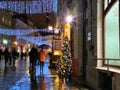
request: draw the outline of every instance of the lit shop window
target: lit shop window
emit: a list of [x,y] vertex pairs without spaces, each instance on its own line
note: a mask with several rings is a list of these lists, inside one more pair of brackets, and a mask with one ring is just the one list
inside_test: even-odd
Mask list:
[[2,18],[2,23],[4,23],[5,22],[5,18],[3,16]]
[[[116,1],[116,3],[112,6],[107,14],[106,13],[105,20],[105,58],[116,58],[114,59],[120,58],[120,37],[119,33],[120,35],[119,26],[119,1],[120,0]],[[116,66],[120,66],[120,60],[110,60],[109,63],[111,65]],[[107,61],[105,61],[105,63],[106,65]]]

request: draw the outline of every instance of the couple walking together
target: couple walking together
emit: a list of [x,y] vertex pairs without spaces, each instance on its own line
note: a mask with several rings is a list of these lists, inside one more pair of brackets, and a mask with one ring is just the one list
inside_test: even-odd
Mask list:
[[38,51],[36,47],[35,46],[34,44],[33,46],[30,52],[29,51],[30,61],[30,68],[31,66],[33,71],[35,68],[37,59],[39,59],[40,65],[40,71],[44,72],[43,71],[44,64],[46,53],[45,51],[42,47],[41,49],[38,53]]

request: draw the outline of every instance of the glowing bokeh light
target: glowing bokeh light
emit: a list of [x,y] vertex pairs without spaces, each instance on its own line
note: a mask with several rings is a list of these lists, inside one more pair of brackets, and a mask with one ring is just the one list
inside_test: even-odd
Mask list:
[[72,19],[73,19],[71,15],[70,15],[66,17],[66,21],[70,23],[71,21],[72,23]]

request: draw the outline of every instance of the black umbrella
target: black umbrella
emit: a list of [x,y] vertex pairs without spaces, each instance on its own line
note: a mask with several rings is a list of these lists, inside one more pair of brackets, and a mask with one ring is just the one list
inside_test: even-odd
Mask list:
[[46,49],[51,48],[51,46],[46,44],[43,44],[38,47],[41,48]]

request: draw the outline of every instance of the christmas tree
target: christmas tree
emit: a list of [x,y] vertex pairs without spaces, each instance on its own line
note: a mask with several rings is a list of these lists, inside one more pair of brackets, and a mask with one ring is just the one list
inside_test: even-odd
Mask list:
[[71,48],[70,50],[70,44],[68,38],[69,37],[64,37],[62,49],[61,53],[62,51],[62,55],[58,61],[57,68],[58,73],[61,74],[68,74],[71,70],[71,63],[72,65],[71,58],[71,50],[70,52]]

